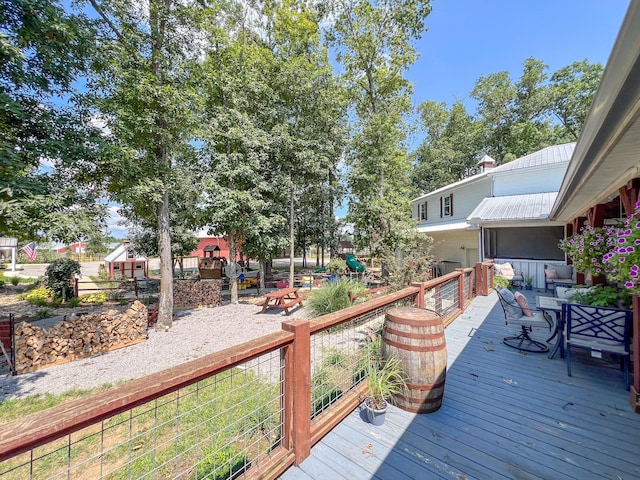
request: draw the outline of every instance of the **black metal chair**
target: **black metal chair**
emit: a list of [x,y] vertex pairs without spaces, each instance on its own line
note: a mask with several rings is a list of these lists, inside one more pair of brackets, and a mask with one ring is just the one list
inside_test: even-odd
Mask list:
[[548,346],[544,343],[533,339],[530,335],[534,327],[551,328],[553,324],[553,320],[548,317],[544,312],[536,311],[533,316],[524,315],[523,311],[519,304],[513,299],[513,294],[507,288],[501,291],[496,291],[505,315],[505,321],[507,325],[519,325],[521,329],[519,335],[507,337],[503,338],[503,343],[507,346],[531,353],[543,353],[548,351]]
[[571,377],[571,348],[577,348],[587,350],[597,357],[604,353],[621,356],[621,369],[624,373],[624,378],[627,391],[629,387],[630,341],[630,334],[633,314],[631,310],[608,307],[591,306],[567,303],[563,305],[562,315],[566,327],[565,346],[567,362],[567,374]]

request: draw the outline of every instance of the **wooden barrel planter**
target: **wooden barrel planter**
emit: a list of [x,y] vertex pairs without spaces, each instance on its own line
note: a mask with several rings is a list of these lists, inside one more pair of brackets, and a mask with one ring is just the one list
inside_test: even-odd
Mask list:
[[382,354],[385,359],[393,357],[399,358],[407,378],[404,396],[399,395],[393,398],[395,405],[404,410],[415,413],[429,413],[440,409],[444,392],[447,362],[447,352],[442,319],[436,312],[415,307],[393,307],[386,312],[382,337]]

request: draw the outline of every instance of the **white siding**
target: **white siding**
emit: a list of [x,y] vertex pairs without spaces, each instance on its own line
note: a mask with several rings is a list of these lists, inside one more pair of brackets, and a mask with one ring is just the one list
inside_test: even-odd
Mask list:
[[533,169],[527,168],[505,172],[494,176],[494,187],[493,196],[499,196],[525,194],[532,193],[557,192],[559,189],[568,164],[565,162],[539,167]]
[[[419,220],[419,205],[427,201],[427,221],[419,221],[419,225],[436,225],[439,223],[449,223],[456,220],[464,221],[468,216],[484,198],[491,195],[491,180],[486,177],[481,180],[470,185],[455,187],[451,189],[440,189],[437,193],[417,199],[412,202],[412,214],[413,218]],[[440,198],[448,196],[453,193],[453,216],[440,217]]]

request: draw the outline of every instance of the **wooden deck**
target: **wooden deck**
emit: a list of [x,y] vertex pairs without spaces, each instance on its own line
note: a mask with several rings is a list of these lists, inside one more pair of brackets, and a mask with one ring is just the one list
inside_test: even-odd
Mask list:
[[[436,413],[419,415],[411,414],[392,407],[383,426],[373,426],[363,419],[358,408],[311,450],[313,454],[298,467],[291,467],[281,478],[285,480],[300,479],[472,479],[640,479],[640,415],[632,412],[617,361],[607,364],[601,360],[574,356],[572,377],[567,377],[565,361],[559,355],[549,360],[546,354],[525,354],[501,344],[501,338],[512,332],[514,327],[507,327],[495,293],[486,297],[479,297],[446,331],[448,354],[448,369],[443,406]],[[549,332],[537,332],[536,337],[544,340]],[[530,304],[535,304],[535,292],[529,296]]]

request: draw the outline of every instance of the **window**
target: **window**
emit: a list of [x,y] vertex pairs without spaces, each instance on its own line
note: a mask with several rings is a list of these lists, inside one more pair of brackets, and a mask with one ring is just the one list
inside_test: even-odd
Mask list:
[[128,249],[127,252],[127,258],[130,259],[134,259],[135,257],[135,253],[132,249]]
[[558,248],[558,242],[564,237],[564,229],[560,226],[552,226],[548,227],[523,227],[501,228],[484,228],[484,258],[505,258],[539,260],[564,260],[564,252]]
[[453,216],[453,194],[447,195],[449,196],[440,197],[440,217]]
[[426,202],[419,204],[419,219],[422,220],[427,220],[427,202]]

